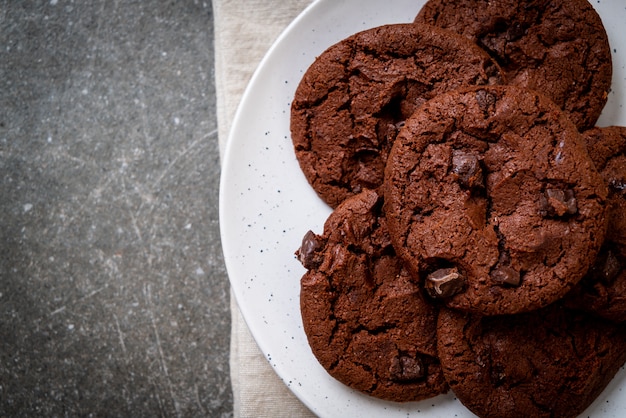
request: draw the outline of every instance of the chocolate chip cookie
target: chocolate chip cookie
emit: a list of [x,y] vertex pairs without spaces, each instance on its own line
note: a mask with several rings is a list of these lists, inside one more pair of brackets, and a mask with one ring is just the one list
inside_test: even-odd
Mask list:
[[321,198],[334,208],[347,197],[356,194],[365,188],[374,189],[382,184],[386,158],[400,126],[422,103],[442,92],[466,85],[481,85],[501,82],[499,68],[485,52],[462,36],[425,25],[393,24],[366,30],[341,41],[323,52],[307,70],[297,88],[291,109],[291,133],[297,159],[307,179]]
[[396,251],[414,276],[418,276],[431,297],[441,300],[449,307],[488,315],[517,313],[544,307],[565,295],[583,276],[594,260],[605,237],[607,187],[591,161],[581,135],[564,113],[550,99],[531,91],[512,86],[487,86],[444,93],[426,103],[408,119],[397,137],[388,159],[385,178],[385,212],[390,235]]
[[608,187],[608,228],[605,242],[595,263],[579,284],[567,297],[568,306],[586,310],[612,320],[621,322],[626,320],[626,127],[610,126],[611,127],[595,128],[585,132],[584,136],[588,144],[589,153],[596,166]]
[[326,221],[323,235],[307,232],[296,255],[308,271],[301,279],[300,305],[305,332],[314,355],[329,374],[350,387],[379,398],[399,402],[420,400],[448,391],[436,353],[436,323],[437,309],[424,298],[420,287],[410,277],[395,254],[387,232],[385,219],[381,211],[382,200],[375,191],[366,190],[342,203]]
[[440,312],[438,324],[438,351],[445,376],[453,392],[465,406],[480,417],[540,417],[552,418],[577,416],[587,408],[606,386],[626,360],[626,330],[619,325],[579,312],[569,311],[556,304],[536,311],[519,315],[483,317],[479,315],[444,309]]
[[509,83],[539,91],[547,95],[567,112],[580,130],[592,128],[606,103],[612,75],[611,53],[606,32],[599,16],[587,0],[430,0],[423,6],[414,22],[431,24],[464,35],[482,47],[500,64]]

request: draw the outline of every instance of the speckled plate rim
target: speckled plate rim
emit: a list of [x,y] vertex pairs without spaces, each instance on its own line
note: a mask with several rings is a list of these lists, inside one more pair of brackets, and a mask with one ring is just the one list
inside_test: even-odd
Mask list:
[[[233,292],[245,320],[260,348],[279,376],[298,398],[320,417],[368,417],[474,417],[450,394],[420,402],[401,404],[382,401],[357,393],[331,378],[312,355],[302,328],[299,309],[299,281],[304,271],[293,255],[307,229],[319,232],[331,210],[313,192],[300,170],[293,151],[289,130],[289,109],[294,92],[305,70],[321,52],[334,43],[358,31],[384,24],[410,22],[426,0],[387,0],[381,8],[381,0],[318,0],[301,13],[278,38],[259,65],[242,97],[227,143],[220,183],[220,226],[224,256]],[[622,51],[620,41],[626,38],[626,5],[619,0],[592,0],[602,18],[612,46],[614,71],[612,90],[598,126],[626,125],[626,49]],[[622,368],[618,375],[583,415],[597,417],[616,417],[626,410],[626,371]]]

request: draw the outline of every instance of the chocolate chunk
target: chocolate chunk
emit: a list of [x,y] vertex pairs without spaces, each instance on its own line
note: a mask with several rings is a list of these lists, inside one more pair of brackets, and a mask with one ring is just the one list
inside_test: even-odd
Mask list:
[[415,358],[407,356],[399,356],[392,359],[389,370],[391,379],[395,381],[402,382],[417,380],[424,378],[426,376],[423,363],[420,358]]
[[508,42],[516,41],[525,36],[527,32],[527,28],[526,28],[519,23],[516,22],[508,28],[508,30],[506,33],[506,38]]
[[609,249],[609,250],[601,252],[596,262],[590,272],[594,279],[603,283],[610,285],[614,280],[622,271],[622,266],[619,260],[613,251]]
[[569,189],[561,190],[563,189],[546,189],[544,193],[540,198],[541,213],[545,216],[553,216],[562,217],[566,215],[573,215],[578,212],[576,199],[573,190]]
[[450,297],[462,291],[464,287],[464,280],[457,268],[444,268],[435,271],[427,276],[425,284],[425,288],[429,295],[434,298],[445,298]]
[[617,193],[625,194],[626,192],[626,182],[622,179],[612,178],[609,182],[609,186],[612,192]]
[[296,253],[298,259],[307,270],[313,269],[318,266],[319,262],[315,256],[315,251],[320,247],[320,243],[315,233],[309,230],[304,236],[302,242],[301,246]]
[[452,171],[459,181],[466,187],[470,188],[483,186],[483,175],[479,160],[476,155],[459,150],[454,150],[452,158]]
[[476,99],[477,103],[482,111],[487,111],[494,105],[496,101],[496,96],[485,90],[478,90],[476,93]]
[[500,266],[490,272],[490,276],[493,281],[499,284],[504,284],[514,286],[519,286],[521,281],[521,277],[520,272],[508,266]]

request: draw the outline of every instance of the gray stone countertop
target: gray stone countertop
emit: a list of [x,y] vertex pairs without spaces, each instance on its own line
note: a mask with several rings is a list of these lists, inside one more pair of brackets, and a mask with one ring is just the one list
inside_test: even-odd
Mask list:
[[221,251],[218,222],[219,164],[213,70],[213,19],[210,1],[107,0],[88,2],[73,0],[18,1],[3,0],[0,9],[0,416],[232,416],[232,404],[228,360],[230,323],[228,282]]

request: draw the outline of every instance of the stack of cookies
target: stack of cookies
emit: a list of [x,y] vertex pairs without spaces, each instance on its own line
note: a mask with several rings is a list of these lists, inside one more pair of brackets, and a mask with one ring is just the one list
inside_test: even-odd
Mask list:
[[600,393],[626,360],[626,269],[626,127],[594,127],[607,99],[612,73],[610,47],[600,18],[586,0],[463,1],[429,0],[412,23],[387,25],[355,34],[328,48],[306,71],[292,102],[291,129],[296,155],[306,177],[321,198],[334,209],[319,236],[309,230],[296,254],[307,271],[301,280],[300,300],[304,329],[314,355],[329,374],[345,384],[375,397],[400,402],[423,400],[451,390],[476,415],[488,417],[528,416],[567,417],[581,413]]

